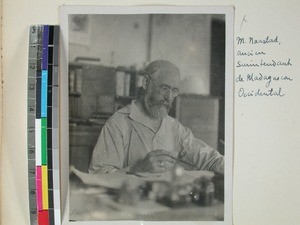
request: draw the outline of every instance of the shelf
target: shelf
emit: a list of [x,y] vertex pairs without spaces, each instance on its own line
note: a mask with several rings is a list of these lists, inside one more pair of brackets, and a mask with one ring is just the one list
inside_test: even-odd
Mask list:
[[77,92],[69,92],[69,96],[76,97],[80,97],[81,95],[81,93]]
[[135,96],[115,96],[115,100],[117,101],[118,100],[123,101],[121,100],[127,101],[128,100],[132,100],[138,98]]
[[70,62],[69,64],[69,68],[75,69],[78,68],[82,68],[83,66],[96,65],[100,66],[101,65],[100,62],[101,61],[100,58],[88,57],[76,57],[74,62]]
[[102,64],[96,63],[90,63],[74,62],[70,62],[69,65],[69,69],[77,69],[85,67],[100,67],[113,68],[114,70],[114,67],[103,66]]

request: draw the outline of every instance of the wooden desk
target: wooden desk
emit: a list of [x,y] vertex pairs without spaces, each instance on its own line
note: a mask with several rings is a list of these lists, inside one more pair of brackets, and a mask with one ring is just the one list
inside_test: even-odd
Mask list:
[[[116,194],[115,189],[108,189],[104,187],[83,184],[76,176],[71,176],[70,181],[70,220],[75,221],[82,221],[125,220],[134,220],[157,221],[222,221],[224,218],[224,205],[222,201],[214,199],[210,206],[200,206],[193,203],[188,203],[181,206],[171,207],[164,205],[145,197],[141,197],[137,191],[125,196],[125,199],[116,198]],[[131,181],[132,176],[130,175],[128,179],[130,183],[135,183],[135,178]],[[116,192],[120,194],[121,189]],[[139,182],[138,177],[136,181]]]
[[70,152],[70,165],[74,166],[81,171],[86,172],[88,171],[89,164],[92,156],[93,150],[94,147],[99,136],[102,126],[93,126],[83,125],[79,125],[77,126],[70,126],[69,129],[70,133],[69,138],[70,146],[69,144]]

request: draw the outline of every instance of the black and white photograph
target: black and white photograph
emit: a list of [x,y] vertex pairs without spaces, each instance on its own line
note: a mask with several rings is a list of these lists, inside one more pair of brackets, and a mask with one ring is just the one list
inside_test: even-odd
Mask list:
[[131,8],[115,10],[112,6],[111,10],[74,11],[70,10],[67,14],[68,34],[67,38],[68,48],[68,94],[69,166],[69,221],[221,221],[226,222],[226,218],[231,218],[232,178],[232,163],[233,145],[232,141],[233,123],[232,56],[233,46],[230,42],[233,38],[232,23],[232,11],[225,7],[191,10],[176,8],[161,10],[154,9],[141,11]]

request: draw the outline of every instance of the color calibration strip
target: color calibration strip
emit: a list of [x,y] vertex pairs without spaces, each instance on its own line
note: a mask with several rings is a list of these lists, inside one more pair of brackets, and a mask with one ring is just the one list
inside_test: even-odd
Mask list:
[[58,225],[61,223],[60,210],[59,173],[59,163],[58,108],[58,73],[59,30],[59,26],[40,25],[42,26],[30,26],[30,33],[28,75],[28,147],[29,189],[30,217],[31,224],[44,225]]

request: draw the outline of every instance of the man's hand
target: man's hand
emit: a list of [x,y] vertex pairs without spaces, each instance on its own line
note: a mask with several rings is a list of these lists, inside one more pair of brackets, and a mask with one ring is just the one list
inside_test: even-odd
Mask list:
[[155,150],[153,151],[148,153],[144,158],[144,159],[138,162],[132,167],[131,172],[154,172],[152,173],[160,172],[164,172],[168,170],[173,168],[176,161],[177,155],[177,153],[164,150]]

